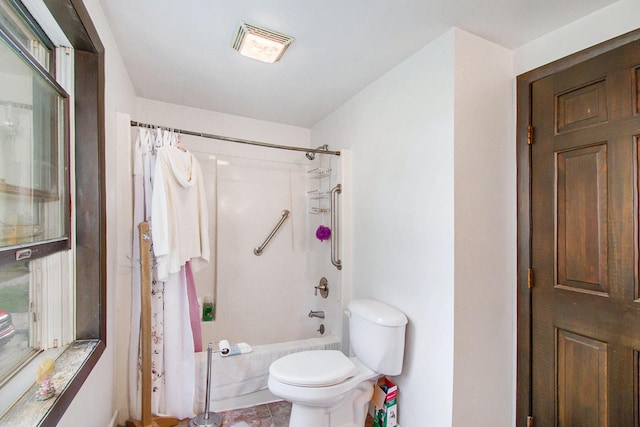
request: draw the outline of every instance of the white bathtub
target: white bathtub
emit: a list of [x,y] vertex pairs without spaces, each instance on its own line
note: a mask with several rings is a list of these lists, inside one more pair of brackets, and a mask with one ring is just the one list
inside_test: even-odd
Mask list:
[[[274,361],[287,354],[306,350],[325,349],[340,349],[340,341],[333,335],[320,338],[315,338],[272,344],[254,346],[251,353],[234,356],[223,357],[218,353],[214,353],[212,359],[212,372],[210,402],[210,410],[214,412],[250,406],[280,400],[269,392],[267,386],[269,365]],[[196,353],[195,363],[196,367],[196,388],[194,406],[194,413],[204,413],[207,366],[207,351]],[[214,344],[214,350],[218,348]]]

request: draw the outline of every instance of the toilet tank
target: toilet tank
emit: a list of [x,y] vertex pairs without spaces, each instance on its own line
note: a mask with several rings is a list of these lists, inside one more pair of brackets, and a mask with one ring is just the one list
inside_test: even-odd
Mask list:
[[398,375],[402,372],[407,317],[400,311],[382,302],[371,299],[358,299],[353,301],[348,305],[349,315],[350,341],[352,350],[357,358],[375,372],[387,375]]

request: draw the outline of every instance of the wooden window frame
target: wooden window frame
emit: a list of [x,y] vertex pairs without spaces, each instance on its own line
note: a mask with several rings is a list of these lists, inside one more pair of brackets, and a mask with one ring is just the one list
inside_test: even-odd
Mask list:
[[54,405],[41,421],[41,425],[56,425],[102,355],[107,345],[106,322],[106,199],[105,176],[105,126],[104,91],[105,83],[104,60],[104,48],[87,11],[81,0],[43,0],[74,48],[75,54],[75,146],[76,207],[76,340],[95,340],[98,344],[68,386],[61,394]]

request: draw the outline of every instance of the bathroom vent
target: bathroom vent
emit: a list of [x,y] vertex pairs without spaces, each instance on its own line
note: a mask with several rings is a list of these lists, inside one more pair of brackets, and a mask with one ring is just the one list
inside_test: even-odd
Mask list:
[[232,46],[235,49],[241,54],[247,57],[269,63],[273,63],[279,61],[288,47],[295,39],[290,36],[242,22],[238,28]]

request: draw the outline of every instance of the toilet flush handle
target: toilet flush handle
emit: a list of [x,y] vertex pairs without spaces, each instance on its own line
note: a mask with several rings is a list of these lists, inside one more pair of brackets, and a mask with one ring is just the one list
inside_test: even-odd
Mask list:
[[346,310],[345,308],[344,313],[349,319],[351,316],[351,312],[347,309]]

